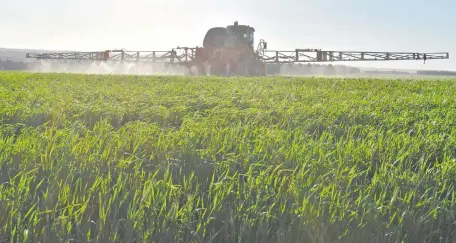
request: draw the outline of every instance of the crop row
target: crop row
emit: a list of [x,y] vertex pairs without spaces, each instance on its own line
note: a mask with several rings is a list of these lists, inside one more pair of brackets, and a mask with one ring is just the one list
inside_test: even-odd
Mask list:
[[272,77],[263,78],[166,77],[9,73],[0,74],[0,239],[36,242],[107,242],[157,241],[166,242],[338,242],[433,242],[454,238],[456,169],[455,158],[456,83],[451,80],[405,80],[300,78]]

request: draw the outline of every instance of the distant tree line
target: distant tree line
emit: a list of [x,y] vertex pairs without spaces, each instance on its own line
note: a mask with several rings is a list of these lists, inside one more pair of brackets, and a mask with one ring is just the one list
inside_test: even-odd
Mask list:
[[444,76],[456,76],[456,72],[454,71],[447,71],[429,70],[420,70],[416,72],[418,73],[416,74],[421,75],[427,75]]
[[20,62],[9,60],[4,60],[0,59],[0,70],[23,70],[27,69],[28,65],[28,64],[24,62]]
[[392,75],[407,75],[411,74],[410,72],[402,71],[394,71],[396,70],[391,71],[375,70],[365,70],[367,71],[363,71],[363,73],[370,74],[383,74],[387,75],[385,74]]
[[305,64],[300,63],[298,64],[267,64],[266,69],[268,74],[279,74],[281,73],[299,75],[336,75],[357,74],[362,72],[359,68],[342,65],[322,64],[313,64],[309,63]]

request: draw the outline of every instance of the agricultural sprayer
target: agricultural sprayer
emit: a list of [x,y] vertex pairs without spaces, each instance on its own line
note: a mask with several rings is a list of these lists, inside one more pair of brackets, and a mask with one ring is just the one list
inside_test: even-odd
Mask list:
[[185,66],[195,75],[227,75],[250,76],[260,76],[266,74],[266,64],[282,64],[328,62],[365,61],[421,60],[449,59],[449,53],[445,52],[428,53],[408,52],[376,52],[354,51],[332,51],[317,49],[299,49],[284,51],[268,50],[267,43],[261,38],[255,50],[254,39],[255,28],[247,25],[239,25],[237,21],[226,27],[215,27],[208,30],[204,38],[202,47],[179,47],[166,51],[142,51],[108,50],[96,52],[71,52],[49,53],[27,53],[26,58],[41,60],[99,61],[106,62],[141,62]]

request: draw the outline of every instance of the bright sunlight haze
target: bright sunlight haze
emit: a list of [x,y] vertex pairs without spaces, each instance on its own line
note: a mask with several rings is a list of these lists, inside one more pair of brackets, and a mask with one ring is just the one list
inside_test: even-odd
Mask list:
[[452,58],[452,54],[456,53],[456,34],[452,29],[456,19],[452,12],[456,7],[456,2],[449,0],[437,0],[433,1],[413,0],[394,1],[330,0],[313,1],[303,0],[263,1],[258,0],[244,1],[239,0],[223,1],[196,0],[190,1],[179,0],[157,1],[135,0],[126,1],[112,0],[103,0],[91,1],[87,0],[69,1],[46,0],[38,1],[24,0],[26,1],[4,1],[0,10],[0,21],[3,25],[0,37],[0,47],[58,50],[95,51],[101,50],[124,48],[128,50],[167,50],[179,46],[201,46],[204,35],[210,27],[231,25],[236,19],[240,23],[252,26],[256,29],[255,44],[261,39],[265,39],[272,50],[293,50],[297,48],[316,48],[326,50],[357,51],[438,52],[450,52],[450,60],[434,60],[423,65],[423,61],[353,63],[348,65],[412,69],[437,69],[456,70],[456,63]]

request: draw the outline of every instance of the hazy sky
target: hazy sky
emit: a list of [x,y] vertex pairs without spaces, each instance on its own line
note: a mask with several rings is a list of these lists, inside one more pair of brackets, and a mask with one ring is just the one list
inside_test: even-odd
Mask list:
[[237,20],[242,24],[248,24],[255,28],[255,44],[260,39],[266,39],[269,49],[280,50],[293,50],[297,48],[312,48],[355,51],[385,51],[450,52],[450,60],[430,61],[424,66],[421,61],[405,61],[354,63],[359,66],[371,66],[422,69],[434,69],[438,68],[456,70],[456,0],[450,0],[311,0],[235,0],[225,1],[203,0],[130,0],[126,1],[114,0],[0,0],[0,47],[15,48],[41,48],[57,50],[99,50],[123,48],[130,50],[166,50],[179,46],[201,46],[204,35],[209,28],[216,26],[226,26]]

